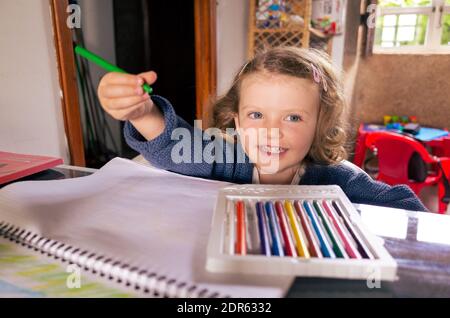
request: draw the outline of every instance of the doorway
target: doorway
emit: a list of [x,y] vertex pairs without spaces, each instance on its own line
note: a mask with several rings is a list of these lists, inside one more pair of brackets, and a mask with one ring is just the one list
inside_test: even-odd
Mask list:
[[[154,87],[155,94],[167,97],[172,103],[178,115],[192,123],[194,118],[201,119],[207,123],[210,113],[207,100],[216,95],[216,4],[215,0],[195,0],[187,1],[179,0],[159,2],[151,0],[119,1],[113,0],[114,11],[116,64],[130,72],[136,73],[151,69],[156,71],[160,77]],[[74,30],[67,28],[66,21],[70,13],[68,9],[69,0],[49,0],[51,5],[60,79],[60,86],[63,94],[61,99],[66,133],[70,152],[71,164],[85,166],[85,146],[81,124],[80,107],[75,63],[72,38]],[[127,153],[123,157],[132,157],[134,153]],[[71,0],[70,3],[77,4],[77,0]]]
[[[114,0],[113,12],[114,16],[116,59],[118,65],[132,74],[150,70],[155,71],[158,75],[158,81],[152,85],[155,95],[160,95],[168,99],[174,107],[177,114],[189,123],[194,123],[196,108],[195,75],[195,43],[194,20],[194,1],[185,1],[181,0],[171,1],[142,0],[133,1]],[[127,146],[122,138],[122,143],[127,150],[124,156],[129,158],[137,154]]]

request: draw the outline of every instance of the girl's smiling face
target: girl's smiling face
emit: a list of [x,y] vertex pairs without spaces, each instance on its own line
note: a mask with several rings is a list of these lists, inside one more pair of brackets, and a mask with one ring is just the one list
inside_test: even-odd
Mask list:
[[304,79],[286,75],[258,72],[244,78],[241,85],[239,110],[234,119],[245,151],[251,160],[262,174],[277,174],[284,173],[293,174],[310,150],[315,134],[319,111],[319,86],[309,79]]

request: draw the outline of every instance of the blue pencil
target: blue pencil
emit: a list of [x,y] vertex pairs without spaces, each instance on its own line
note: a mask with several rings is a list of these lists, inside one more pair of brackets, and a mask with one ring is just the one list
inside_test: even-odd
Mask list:
[[284,256],[284,253],[281,241],[281,234],[278,230],[277,218],[275,212],[274,206],[272,202],[268,201],[265,205],[266,211],[268,217],[270,230],[272,239],[272,254],[276,256]]
[[258,225],[260,237],[261,247],[261,252],[262,254],[267,256],[271,256],[268,229],[268,224],[266,216],[264,212],[264,207],[262,202],[257,202],[256,205],[256,209],[258,221]]
[[332,258],[336,257],[330,246],[326,239],[325,234],[322,230],[317,217],[315,213],[312,208],[311,204],[305,200],[304,202],[303,200],[303,205],[307,213],[311,220],[311,222],[318,238],[320,244],[320,248],[324,257]]

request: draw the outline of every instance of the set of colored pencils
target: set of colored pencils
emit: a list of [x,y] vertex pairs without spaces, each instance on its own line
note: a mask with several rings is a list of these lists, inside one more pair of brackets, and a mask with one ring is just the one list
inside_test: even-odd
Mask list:
[[229,200],[225,223],[224,252],[231,255],[258,255],[288,257],[311,258],[375,259],[374,255],[361,234],[340,205],[338,200]]

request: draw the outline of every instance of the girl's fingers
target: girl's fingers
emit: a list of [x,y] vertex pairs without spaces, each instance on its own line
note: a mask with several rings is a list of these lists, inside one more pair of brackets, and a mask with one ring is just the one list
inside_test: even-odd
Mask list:
[[114,72],[109,72],[101,80],[99,85],[134,85],[138,86],[143,84],[143,79],[135,75],[122,73]]
[[142,88],[142,86],[136,85],[116,85],[112,84],[114,85],[110,85],[99,87],[99,95],[103,97],[104,98],[121,98],[135,96],[140,96],[144,94],[144,92]]
[[154,83],[157,79],[157,74],[153,71],[148,71],[150,72],[146,72],[138,74],[137,76],[143,78],[147,84],[148,83],[150,85]]
[[120,98],[114,98],[106,100],[104,103],[110,110],[124,110],[128,108],[134,107],[135,105],[140,104],[150,99],[148,94],[145,94],[141,96],[135,96]]

